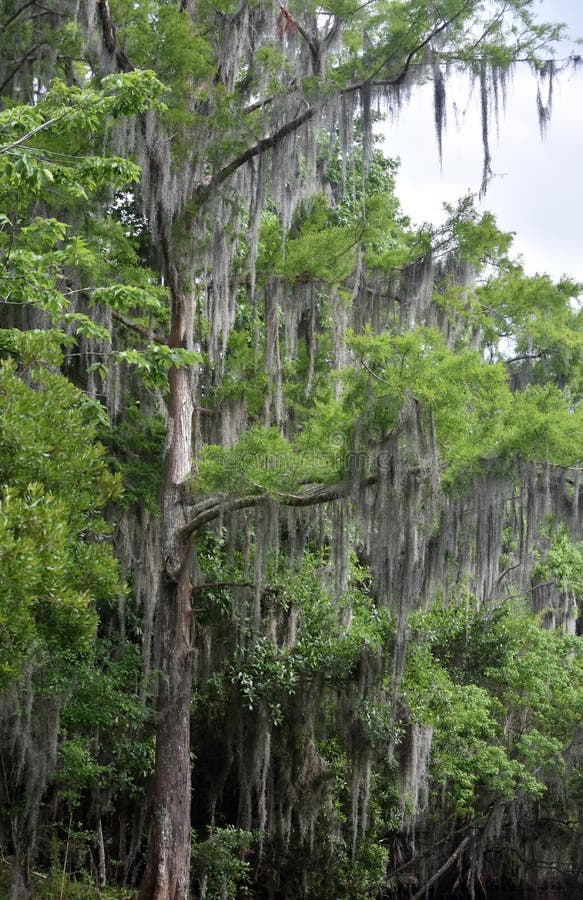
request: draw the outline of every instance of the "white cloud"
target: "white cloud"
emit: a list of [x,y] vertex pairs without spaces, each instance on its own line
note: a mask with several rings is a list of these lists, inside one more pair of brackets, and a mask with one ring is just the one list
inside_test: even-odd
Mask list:
[[[515,250],[523,255],[527,271],[545,271],[556,278],[565,273],[583,282],[583,67],[565,72],[555,84],[552,118],[544,142],[540,137],[536,105],[536,80],[526,68],[517,70],[508,87],[508,101],[505,114],[501,115],[499,140],[493,126],[491,130],[492,167],[495,174],[483,205],[494,212],[501,228],[516,232]],[[415,221],[439,221],[442,217],[442,202],[452,202],[469,191],[477,192],[481,182],[482,156],[478,91],[470,99],[468,82],[457,78],[449,86],[448,124],[443,143],[443,165],[440,169],[434,132],[431,85],[426,85],[415,91],[399,122],[385,126],[386,153],[401,157],[401,170],[397,185],[404,209]],[[583,4],[578,0],[545,0],[541,5],[541,18],[568,22],[572,33],[583,32]],[[571,42],[565,49],[569,53],[577,50]],[[457,127],[453,105],[454,99],[458,108]]]

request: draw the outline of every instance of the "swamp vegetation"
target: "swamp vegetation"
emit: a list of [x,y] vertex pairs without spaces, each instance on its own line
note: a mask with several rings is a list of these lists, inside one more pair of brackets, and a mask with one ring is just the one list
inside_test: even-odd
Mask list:
[[2,0],[0,21],[0,893],[15,900],[34,897],[244,900],[478,897],[499,890],[580,892],[583,879],[583,700],[581,482],[583,451],[583,315],[574,281],[525,274],[493,217],[463,197],[440,228],[412,228],[397,198],[398,162],[382,154],[376,123],[406,113],[407,96],[423,81],[433,81],[435,118],[426,131],[440,149],[448,76],[463,70],[474,85],[482,111],[483,192],[492,174],[489,136],[515,65],[529,66],[540,85],[538,115],[546,127],[553,79],[578,61],[554,58],[561,27],[537,23],[533,0],[326,0],[196,0]]

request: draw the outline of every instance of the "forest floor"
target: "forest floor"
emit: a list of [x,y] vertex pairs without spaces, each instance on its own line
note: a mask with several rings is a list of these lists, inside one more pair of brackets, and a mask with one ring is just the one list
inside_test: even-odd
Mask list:
[[[91,880],[73,879],[56,871],[48,874],[36,872],[32,874],[30,887],[33,900],[99,900],[134,900],[137,896],[137,891],[133,889],[107,887],[100,889]],[[10,862],[4,859],[0,859],[0,900],[7,900],[10,893]]]

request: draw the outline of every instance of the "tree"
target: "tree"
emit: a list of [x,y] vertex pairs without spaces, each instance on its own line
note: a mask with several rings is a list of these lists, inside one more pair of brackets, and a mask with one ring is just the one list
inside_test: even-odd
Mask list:
[[[78,670],[92,654],[98,617],[123,591],[103,509],[120,494],[120,479],[108,470],[104,447],[96,440],[107,416],[96,398],[77,387],[60,371],[67,351],[69,374],[85,340],[98,340],[102,347],[111,341],[110,331],[94,316],[82,311],[76,301],[81,292],[104,301],[111,296],[114,317],[116,304],[141,302],[157,309],[160,290],[150,285],[148,272],[135,270],[131,288],[110,283],[124,263],[131,270],[132,252],[123,252],[124,238],[110,226],[106,243],[104,222],[95,216],[81,228],[40,212],[47,206],[70,220],[70,209],[87,203],[106,185],[120,188],[137,179],[139,169],[128,160],[68,152],[102,124],[154,104],[161,87],[153,75],[141,72],[140,77],[112,76],[95,89],[69,88],[57,81],[34,106],[16,104],[0,112],[0,158],[2,215],[0,229],[0,280],[3,308],[9,312],[0,333],[0,393],[3,399],[0,420],[0,468],[2,487],[0,506],[0,555],[3,575],[0,591],[0,688],[3,723],[16,723],[1,743],[4,777],[2,791],[3,815],[9,823],[14,857],[12,896],[26,897],[30,849],[35,844],[41,801],[57,769],[59,720],[62,709],[71,695]],[[90,288],[85,281],[88,272],[95,281]]]
[[[546,49],[561,33],[556,27],[535,24],[530,0],[484,3],[468,0],[314,6],[138,3],[100,1],[89,5],[83,25],[90,68],[70,77],[87,78],[121,71],[136,91],[144,78],[133,67],[152,69],[169,85],[171,99],[157,115],[140,114],[135,142],[142,167],[141,198],[153,244],[143,253],[169,293],[167,321],[150,285],[145,295],[110,289],[99,294],[128,332],[154,341],[122,350],[122,358],[155,375],[157,362],[168,368],[167,433],[162,494],[162,554],[156,630],[158,680],[156,770],[148,863],[140,894],[145,900],[188,896],[191,831],[191,706],[199,595],[207,590],[202,574],[206,526],[224,517],[231,529],[230,552],[244,554],[237,533],[237,513],[255,509],[254,570],[221,579],[250,591],[251,647],[261,646],[267,560],[281,510],[328,509],[331,516],[352,516],[373,578],[376,604],[396,610],[391,686],[385,701],[391,709],[393,755],[399,686],[405,662],[406,614],[437,585],[472,577],[476,594],[485,600],[495,591],[503,526],[494,525],[502,491],[527,466],[529,491],[539,494],[537,462],[569,467],[578,461],[579,412],[551,369],[535,375],[543,381],[518,397],[509,390],[507,368],[520,367],[537,300],[522,312],[512,303],[512,322],[495,298],[514,282],[519,297],[527,297],[521,274],[507,262],[508,239],[497,231],[491,218],[462,205],[441,234],[412,234],[393,194],[393,172],[374,148],[375,100],[398,105],[409,85],[432,74],[438,132],[443,122],[444,70],[463,67],[480,82],[484,141],[484,184],[489,174],[488,122],[497,87],[518,59],[541,70]],[[551,286],[544,280],[536,285],[560,311],[560,335],[549,335],[540,315],[533,356],[550,346],[557,363],[576,317],[568,309],[577,285]],[[353,827],[355,844],[366,816],[366,753],[355,750]],[[341,596],[347,587],[345,524],[335,525],[341,539],[324,538]],[[518,573],[524,582],[536,539],[536,526],[521,515]],[[517,342],[516,359],[488,366],[483,356],[485,343],[498,355],[505,326]],[[25,22],[32,33],[40,27],[26,6],[9,12],[5,32]],[[471,276],[495,261],[504,279],[472,287]],[[15,57],[8,63],[7,84],[18,84],[25,64]],[[446,528],[448,516],[477,534],[475,543]],[[8,148],[26,147],[38,126],[33,122]],[[270,731],[263,722],[262,768],[267,772]],[[298,518],[287,534],[306,531],[311,541],[309,521]],[[480,510],[463,495],[468,483],[483,502]],[[559,436],[569,422],[572,441]],[[552,398],[561,401],[558,421]],[[314,767],[324,757],[313,750]],[[112,143],[125,140],[118,128]]]

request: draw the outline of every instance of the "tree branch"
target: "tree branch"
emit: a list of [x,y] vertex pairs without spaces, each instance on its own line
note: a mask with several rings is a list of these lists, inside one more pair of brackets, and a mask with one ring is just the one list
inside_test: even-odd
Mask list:
[[160,335],[150,333],[147,329],[128,319],[120,313],[110,308],[112,318],[127,328],[140,335],[161,345],[168,345],[168,339]]
[[386,386],[392,388],[393,386],[388,381],[384,379],[373,371],[364,360],[360,359],[359,362],[368,373],[376,380]]
[[[266,98],[258,100],[250,104],[242,109],[241,114],[246,115],[270,105],[271,105],[280,94],[274,94]],[[291,94],[298,89],[298,83],[295,77],[281,93],[281,95],[287,95]]]
[[31,130],[20,138],[0,148],[0,154],[10,152],[27,141],[36,134],[48,128],[62,119],[70,113],[71,109],[65,109],[62,113],[48,120],[47,120]]
[[108,0],[98,0],[97,4],[99,11],[102,27],[102,32],[104,44],[107,50],[115,59],[118,65],[123,72],[133,72],[135,68],[125,53],[118,45]]
[[[376,472],[364,478],[360,478],[356,481],[346,477],[332,484],[310,484],[305,490],[293,493],[261,491],[234,497],[226,495],[213,495],[194,504],[187,509],[188,520],[181,530],[183,537],[189,537],[201,528],[223,515],[228,515],[239,510],[255,508],[268,500],[275,501],[281,507],[305,508],[335,501],[346,497],[355,491],[359,491],[378,483],[380,479],[380,473]],[[577,471],[579,467],[565,467],[552,464],[552,468],[564,468],[570,471]],[[519,597],[531,592],[532,588],[513,596]],[[569,581],[570,585],[583,583],[578,581]]]
[[509,365],[517,362],[528,361],[547,358],[551,355],[551,350],[542,350],[536,353],[518,355],[511,358],[501,358],[501,361]]
[[[184,536],[190,536],[202,527],[215,520],[223,514],[228,514],[239,510],[253,508],[273,497],[270,493],[264,492],[255,494],[250,494],[230,499],[223,496],[217,496],[206,499],[197,504],[189,510],[190,520],[184,527],[182,531]],[[299,493],[278,494],[277,503],[281,506],[288,507],[303,508],[322,504],[340,499],[349,495],[355,486],[348,478],[330,485],[314,485]],[[362,489],[378,482],[380,474],[376,473],[358,481],[358,488]]]
[[[213,191],[243,165],[255,157],[274,147],[287,136],[295,131],[315,116],[318,110],[317,106],[311,106],[305,112],[285,124],[273,134],[260,140],[254,145],[236,156],[225,165],[205,183],[197,185],[191,195],[190,200],[199,203],[203,203]],[[365,79],[357,83],[341,89],[341,93],[346,94],[360,90],[367,82],[377,86],[398,85],[403,81],[416,55],[458,18],[463,14],[464,9],[470,5],[470,0],[466,0],[458,12],[449,19],[444,21],[434,29],[408,53],[401,71],[397,77],[387,80],[375,81],[375,76],[387,63],[386,59]],[[258,107],[254,104],[248,111]],[[107,4],[107,0],[100,1]]]
[[317,107],[309,107],[306,111],[284,125],[271,135],[263,138],[254,145],[233,158],[205,183],[196,185],[188,201],[193,202],[203,203],[207,198],[217,187],[223,183],[242,166],[255,157],[274,147],[287,136],[295,131],[315,116],[317,112]]
[[288,10],[280,0],[277,1],[281,11],[280,15],[287,17],[287,19],[298,32],[307,44],[309,48],[312,59],[314,74],[319,74],[320,70],[320,48],[317,42],[313,40],[311,36],[306,31],[302,26],[297,19],[292,18]]
[[[236,156],[226,164],[204,184],[200,184],[195,187],[190,198],[190,202],[203,203],[218,186],[223,183],[237,170],[256,156],[261,154],[274,147],[287,136],[295,131],[315,116],[318,111],[317,106],[311,106],[303,113],[282,126],[273,134],[262,139],[254,145]],[[408,53],[402,70],[396,78],[385,81],[374,81],[374,76],[386,65],[387,59],[383,61],[372,74],[360,82],[342,89],[341,93],[351,93],[361,89],[366,82],[377,85],[397,85],[404,79],[415,55],[444,30],[456,19],[462,15],[464,7],[468,5],[468,0],[457,13],[449,19],[438,26]],[[248,111],[258,107],[254,104]]]
[[36,4],[35,0],[29,0],[25,4],[14,12],[1,27],[0,33],[4,33],[10,26],[27,8]]
[[467,835],[445,862],[429,880],[423,885],[421,889],[414,894],[411,900],[420,900],[427,895],[428,891],[457,860],[461,855],[470,841],[472,835]]
[[4,91],[6,87],[15,76],[23,65],[30,59],[33,58],[37,50],[45,44],[37,43],[31,47],[29,51],[21,59],[17,61],[16,65],[6,77],[0,85],[0,92]]
[[375,76],[387,65],[389,59],[384,59],[368,77],[357,83],[342,89],[342,93],[351,93],[359,90],[368,82],[374,86],[397,86],[403,82],[412,64],[414,57],[422,50],[436,37],[449,27],[451,24],[463,15],[465,9],[470,7],[472,0],[467,0],[454,15],[437,26],[421,41],[409,51],[406,57],[402,68],[398,76],[388,79],[375,80]]

